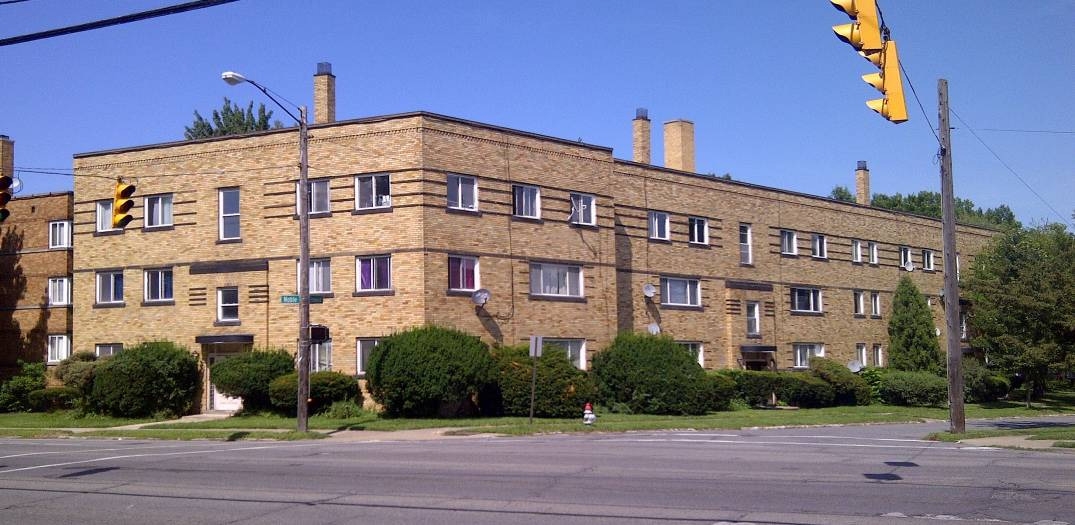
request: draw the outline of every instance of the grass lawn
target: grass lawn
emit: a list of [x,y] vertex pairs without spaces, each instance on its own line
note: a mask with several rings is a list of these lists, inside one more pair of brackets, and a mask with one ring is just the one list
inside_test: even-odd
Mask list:
[[147,418],[143,419],[115,418],[107,416],[93,415],[80,416],[73,411],[57,411],[49,413],[0,413],[0,429],[11,429],[20,428],[24,429],[43,428],[104,428],[157,421],[159,419]]

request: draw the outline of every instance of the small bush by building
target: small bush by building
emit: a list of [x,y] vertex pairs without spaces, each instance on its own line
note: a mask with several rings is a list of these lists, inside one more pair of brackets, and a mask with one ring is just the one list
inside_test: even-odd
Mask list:
[[879,395],[882,402],[889,405],[912,406],[942,406],[946,404],[948,399],[947,383],[945,379],[928,372],[913,372],[894,370],[887,370],[880,374]]
[[30,392],[28,399],[30,409],[35,412],[52,412],[58,410],[65,410],[74,408],[80,397],[80,392],[73,388],[64,386],[62,387],[54,387],[41,389]]
[[734,380],[729,376],[718,374],[708,373],[706,379],[710,393],[710,405],[709,409],[712,411],[721,411],[730,410],[734,399],[736,398],[736,385]]
[[810,362],[810,369],[814,375],[831,385],[834,395],[834,405],[842,406],[869,405],[872,399],[870,385],[862,378],[856,375],[843,365],[834,360],[820,357],[811,357]]
[[225,395],[242,398],[244,411],[253,412],[270,409],[272,405],[269,394],[269,386],[273,380],[294,371],[294,360],[290,354],[282,350],[248,351],[213,364],[210,370],[210,376],[214,386]]
[[[358,382],[354,377],[335,371],[318,371],[310,374],[310,401],[308,407],[308,414],[317,414],[327,409],[335,403],[342,401],[352,401],[360,407],[364,398],[358,387]],[[269,384],[269,395],[272,406],[275,410],[292,416],[296,414],[297,398],[298,372],[292,372],[276,378]]]
[[53,375],[66,387],[73,389],[77,393],[74,408],[84,411],[88,408],[89,399],[92,389],[97,367],[103,362],[92,352],[77,352],[70,357],[60,362],[53,370]]
[[89,401],[94,411],[120,417],[177,416],[188,413],[194,404],[200,381],[199,366],[195,357],[186,349],[171,342],[159,341],[142,343],[102,361],[96,369]]
[[[537,362],[537,376],[534,400],[534,415],[538,417],[561,418],[577,417],[582,411],[584,403],[594,401],[595,389],[591,380],[585,372],[574,367],[568,360],[565,353],[553,347],[546,347]],[[532,362],[526,345],[508,347],[499,347],[492,351],[499,370],[498,383],[501,401],[501,414],[509,416],[529,416],[532,376]]]
[[1011,388],[1011,383],[1006,377],[990,370],[974,358],[963,359],[962,367],[964,382],[964,391],[965,401],[971,403],[979,403],[996,401],[1006,396]]
[[46,384],[45,372],[46,368],[45,364],[36,362],[30,363],[19,360],[18,362],[21,369],[19,373],[0,386],[0,412],[19,412],[30,411],[32,407],[29,398],[31,392],[45,388]]
[[632,413],[645,414],[664,414],[697,415],[706,413],[711,407],[712,384],[706,380],[706,374],[689,351],[668,337],[628,333],[620,333],[606,349],[596,355],[593,360],[593,376],[597,389],[598,401],[604,405],[618,409],[622,407]]

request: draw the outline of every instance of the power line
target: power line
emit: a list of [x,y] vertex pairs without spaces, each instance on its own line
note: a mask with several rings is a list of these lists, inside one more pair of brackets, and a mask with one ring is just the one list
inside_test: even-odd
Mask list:
[[27,0],[0,0],[0,5],[12,4],[24,2],[29,1]]
[[233,2],[238,0],[196,0],[187,3],[165,7],[87,23],[23,35],[0,39],[0,47],[86,31],[158,17],[171,15],[215,6]]
[[923,117],[933,135],[940,145],[940,138],[937,134],[935,129],[930,120],[918,95],[906,69],[905,69],[901,60],[899,66],[903,76],[907,81],[909,87],[923,115]]
[[1055,134],[1075,134],[1075,131],[1061,130],[1037,130],[1015,129],[987,128],[982,128],[982,131],[1004,132],[1023,133]]

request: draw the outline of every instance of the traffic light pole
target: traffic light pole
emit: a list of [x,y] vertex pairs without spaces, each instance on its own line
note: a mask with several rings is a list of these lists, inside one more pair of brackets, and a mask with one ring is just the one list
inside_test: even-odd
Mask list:
[[944,275],[944,295],[943,299],[945,311],[947,361],[950,419],[950,433],[965,433],[964,386],[962,371],[962,350],[960,344],[960,311],[955,231],[954,194],[952,170],[951,145],[947,81],[939,78],[938,83],[939,126],[941,153],[942,232]]

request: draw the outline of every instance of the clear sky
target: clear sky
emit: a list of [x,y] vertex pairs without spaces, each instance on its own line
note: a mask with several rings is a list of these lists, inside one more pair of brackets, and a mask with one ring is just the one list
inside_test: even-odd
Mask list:
[[[618,158],[631,159],[631,120],[637,107],[647,107],[654,125],[654,162],[663,163],[659,123],[681,117],[695,121],[698,172],[731,175],[737,180],[824,196],[837,184],[853,188],[856,160],[868,160],[874,193],[939,191],[938,145],[931,130],[937,119],[937,78],[948,79],[953,116],[953,151],[956,194],[986,208],[1008,203],[1022,222],[1072,221],[1075,192],[1075,0],[882,0],[881,6],[911,83],[920,97],[925,116],[906,86],[911,121],[894,126],[863,104],[878,94],[859,77],[876,69],[833,35],[830,26],[849,21],[826,0],[747,1],[725,0],[479,2],[475,1],[243,0],[223,6],[0,48],[0,132],[16,140],[16,167],[71,170],[72,154],[180,140],[196,109],[206,116],[227,96],[238,103],[269,101],[249,85],[232,87],[219,80],[221,71],[236,70],[299,104],[312,105],[312,77],[317,62],[331,62],[337,78],[337,119],[423,110],[610,147]],[[176,4],[183,0],[29,0],[0,6],[0,39]],[[21,173],[25,194],[72,189],[71,176]],[[1007,165],[1001,163],[971,133],[968,124]],[[1008,167],[1044,199],[1036,197]],[[990,130],[1053,131],[1037,133]]]

